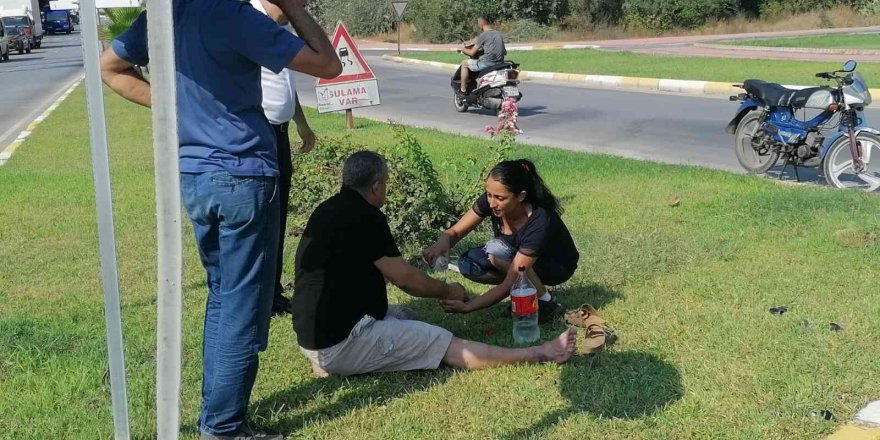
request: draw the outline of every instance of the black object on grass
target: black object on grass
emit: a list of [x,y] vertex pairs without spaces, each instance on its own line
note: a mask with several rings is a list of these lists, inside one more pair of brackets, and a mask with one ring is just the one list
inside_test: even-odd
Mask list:
[[779,306],[781,307],[776,307],[769,309],[769,312],[774,315],[778,316],[782,315],[788,311],[787,307],[783,306]]

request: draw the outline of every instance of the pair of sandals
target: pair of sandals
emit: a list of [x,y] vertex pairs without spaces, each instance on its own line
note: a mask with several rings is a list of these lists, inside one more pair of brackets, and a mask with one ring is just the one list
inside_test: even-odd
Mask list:
[[598,353],[605,350],[617,341],[617,337],[613,329],[607,326],[605,321],[594,307],[588,304],[584,304],[580,308],[566,312],[564,316],[567,323],[585,330],[584,342],[578,346],[578,353],[582,355],[589,355]]

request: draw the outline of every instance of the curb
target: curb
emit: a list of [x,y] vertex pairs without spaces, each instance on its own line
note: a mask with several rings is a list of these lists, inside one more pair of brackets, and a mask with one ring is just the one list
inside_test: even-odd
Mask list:
[[[694,95],[733,95],[743,91],[729,83],[650,78],[631,77],[600,75],[590,75],[533,71],[520,71],[520,79],[536,79],[557,82],[581,84],[589,88],[643,91],[655,91]],[[382,59],[393,62],[404,64],[423,65],[450,71],[458,67],[458,65],[431,61],[418,60],[388,55],[383,55]]]
[[[743,92],[731,83],[704,81],[650,78],[598,75],[593,75],[532,71],[520,71],[520,79],[535,79],[556,82],[580,84],[589,88],[652,92],[661,92],[692,95],[704,95],[718,97],[736,95]],[[389,55],[383,55],[381,59],[401,64],[422,65],[449,71],[456,69],[460,65],[400,57]],[[795,89],[801,89],[813,86],[789,85],[784,86]],[[871,95],[880,96],[880,89],[870,89]]]
[[[600,49],[602,46],[591,44],[535,44],[533,45],[513,45],[505,47],[509,51],[527,51],[550,50],[566,50],[589,49]],[[439,51],[455,51],[459,49],[455,48],[419,47],[402,47],[402,51],[418,52]],[[360,49],[363,51],[391,51],[396,50],[396,46],[378,46],[376,47],[367,47]]]
[[855,416],[855,420],[841,427],[834,433],[824,440],[880,440],[880,399],[869,404],[864,408]]
[[811,48],[789,47],[750,46],[702,43],[694,43],[694,47],[719,50],[738,51],[797,53],[827,54],[834,55],[880,55],[880,50],[870,49],[856,49],[834,48]]
[[42,113],[31,122],[16,138],[9,146],[0,153],[0,168],[7,163],[15,152],[46,118],[59,107],[62,102],[67,99],[72,92],[76,89],[83,80],[81,77],[71,86]]

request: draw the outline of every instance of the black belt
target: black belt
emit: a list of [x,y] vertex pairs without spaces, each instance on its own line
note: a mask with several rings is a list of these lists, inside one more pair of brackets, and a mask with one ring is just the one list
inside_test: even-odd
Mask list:
[[289,124],[290,123],[286,122],[284,123],[279,125],[271,124],[276,133],[286,133],[288,130]]

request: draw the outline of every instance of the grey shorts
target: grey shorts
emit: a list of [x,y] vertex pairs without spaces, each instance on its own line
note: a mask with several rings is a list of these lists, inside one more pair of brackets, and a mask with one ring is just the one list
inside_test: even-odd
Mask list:
[[347,376],[376,372],[381,372],[435,369],[439,367],[449,347],[453,335],[445,329],[412,319],[412,315],[404,307],[390,306],[385,319],[379,321],[368,315],[363,317],[355,326],[348,337],[337,345],[321,350],[300,349],[310,361],[331,375]]

